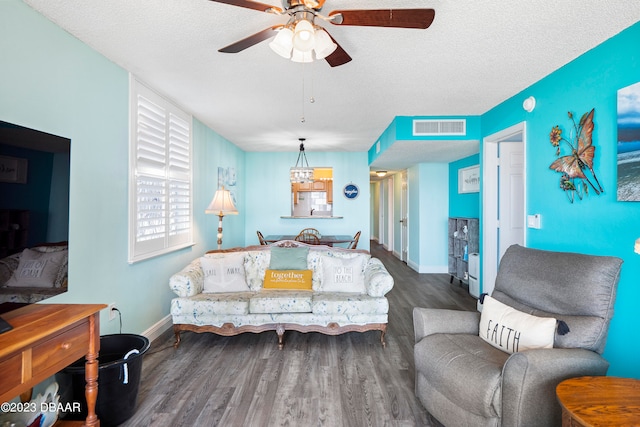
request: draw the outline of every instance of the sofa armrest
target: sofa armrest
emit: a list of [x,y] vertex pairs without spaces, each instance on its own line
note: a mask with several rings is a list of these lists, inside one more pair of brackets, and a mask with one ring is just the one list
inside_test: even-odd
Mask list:
[[561,425],[561,408],[556,397],[556,387],[562,381],[569,378],[583,376],[605,376],[609,365],[607,361],[598,354],[592,351],[584,349],[572,349],[554,348],[529,350],[512,354],[503,367],[502,394],[503,398],[502,409],[502,424],[523,426],[534,425]]
[[169,283],[171,290],[180,297],[187,297],[196,295],[203,292],[204,278],[204,273],[201,267],[200,258],[193,261],[179,272],[171,276]]
[[366,291],[368,295],[374,297],[382,297],[392,289],[394,285],[394,280],[380,260],[372,257],[368,261],[364,270]]
[[413,316],[415,340],[416,343],[426,336],[438,333],[469,334],[478,335],[479,331],[479,327],[480,313],[473,311],[467,311],[443,309],[435,309],[415,307],[413,310]]

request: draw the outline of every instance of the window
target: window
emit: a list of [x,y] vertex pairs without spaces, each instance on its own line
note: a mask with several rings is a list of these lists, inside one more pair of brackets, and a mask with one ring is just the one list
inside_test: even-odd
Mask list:
[[191,116],[185,113],[131,77],[130,82],[130,173],[129,190],[130,194],[129,235],[130,248],[129,253],[129,262],[131,263],[169,252],[192,245],[192,182],[191,159]]

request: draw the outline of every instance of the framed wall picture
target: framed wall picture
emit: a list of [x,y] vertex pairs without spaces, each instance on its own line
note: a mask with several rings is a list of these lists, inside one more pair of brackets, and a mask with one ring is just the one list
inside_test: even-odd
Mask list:
[[617,201],[640,201],[640,82],[639,82],[619,90],[617,96],[617,132],[618,136],[617,147]]
[[470,193],[479,192],[480,184],[480,174],[479,165],[476,165],[464,168],[458,170],[458,193]]
[[28,163],[27,159],[18,158],[6,156],[0,156],[0,182],[15,183],[27,183],[27,167]]

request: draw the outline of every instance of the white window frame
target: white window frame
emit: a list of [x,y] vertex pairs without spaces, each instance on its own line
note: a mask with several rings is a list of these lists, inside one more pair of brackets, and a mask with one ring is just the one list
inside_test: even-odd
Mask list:
[[[133,263],[188,247],[193,245],[193,200],[192,135],[193,121],[191,116],[140,82],[130,73],[129,201],[129,263]],[[142,198],[143,193],[150,197]]]

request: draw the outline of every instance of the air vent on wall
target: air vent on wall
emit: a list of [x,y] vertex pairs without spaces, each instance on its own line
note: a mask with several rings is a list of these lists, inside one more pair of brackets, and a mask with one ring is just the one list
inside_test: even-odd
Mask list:
[[466,135],[466,119],[447,119],[435,120],[417,119],[413,121],[413,136],[462,136]]

